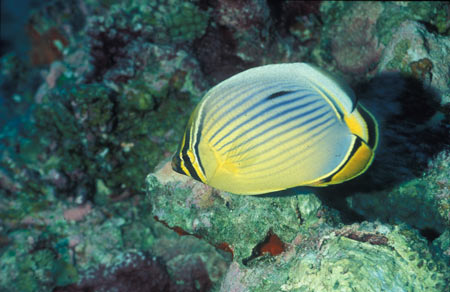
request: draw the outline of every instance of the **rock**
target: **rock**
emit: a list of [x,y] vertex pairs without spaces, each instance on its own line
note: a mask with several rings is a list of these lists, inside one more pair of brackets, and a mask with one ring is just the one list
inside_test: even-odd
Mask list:
[[397,27],[385,49],[381,58],[378,68],[378,72],[397,70],[411,74],[424,82],[427,86],[431,86],[440,92],[442,105],[450,103],[450,77],[448,65],[450,62],[450,38],[448,37],[429,32],[424,25],[417,22],[408,20],[402,23]]
[[[117,202],[104,209],[89,206],[90,214],[84,214],[84,219],[80,221],[66,221],[67,212],[73,212],[73,209],[58,202],[51,206],[51,211],[47,210],[36,211],[16,223],[9,218],[7,222],[14,231],[9,233],[7,238],[3,238],[3,232],[0,228],[2,251],[0,255],[0,290],[13,292],[52,291],[84,291],[90,287],[96,290],[116,288],[124,292],[131,284],[143,287],[153,287],[159,291],[207,291],[219,282],[227,266],[227,261],[214,248],[194,237],[182,237],[154,220],[148,211],[149,203],[135,198],[134,201]],[[9,208],[18,209],[15,204]]]
[[347,202],[351,208],[368,220],[373,220],[378,219],[384,222],[393,223],[400,221],[419,229],[428,234],[432,241],[437,234],[440,234],[450,227],[450,185],[448,177],[449,173],[450,156],[447,151],[443,151],[430,162],[428,168],[421,177],[413,179],[405,183],[399,184],[388,190],[363,193],[358,193],[347,198]]
[[345,14],[340,21],[331,26],[329,33],[333,36],[331,42],[331,54],[336,62],[338,69],[342,72],[357,75],[361,75],[371,71],[376,67],[384,47],[380,42],[376,34],[376,26],[377,20],[381,13],[383,8],[382,2],[360,2],[351,6],[347,14]]
[[359,224],[343,225],[334,211],[323,206],[314,194],[296,189],[263,196],[241,196],[215,190],[186,176],[173,172],[169,162],[164,162],[156,172],[147,177],[147,196],[152,206],[152,212],[160,222],[182,234],[190,234],[232,254],[233,260],[221,285],[220,291],[302,291],[328,291],[332,289],[347,291],[407,290],[414,287],[422,291],[439,291],[444,289],[449,270],[445,263],[432,253],[425,239],[412,229],[403,225],[390,225],[364,222]]
[[[152,211],[159,221],[182,232],[201,238],[214,245],[232,253],[234,259],[244,262],[248,262],[261,255],[261,248],[270,241],[271,235],[275,235],[279,238],[278,245],[290,242],[297,236],[299,231],[309,232],[308,226],[314,226],[323,225],[326,231],[327,221],[335,220],[330,215],[331,211],[323,207],[315,196],[311,194],[306,194],[297,196],[240,196],[218,191],[173,171],[168,161],[159,171],[147,177],[148,197],[152,205]],[[325,232],[316,227],[315,231]]]

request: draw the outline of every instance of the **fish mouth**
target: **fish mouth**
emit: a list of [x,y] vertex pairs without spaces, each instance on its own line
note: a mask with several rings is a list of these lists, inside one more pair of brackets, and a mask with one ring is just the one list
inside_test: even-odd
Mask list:
[[180,174],[187,175],[182,169],[181,166],[181,160],[178,154],[174,154],[173,158],[172,156],[171,166],[174,171]]

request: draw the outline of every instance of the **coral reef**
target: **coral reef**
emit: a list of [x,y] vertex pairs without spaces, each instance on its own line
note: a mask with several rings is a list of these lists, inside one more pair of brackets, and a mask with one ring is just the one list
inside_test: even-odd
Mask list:
[[392,34],[392,39],[387,46],[380,61],[379,67],[379,71],[399,70],[403,72],[408,73],[423,81],[425,85],[430,86],[440,91],[441,99],[441,104],[446,104],[450,102],[450,94],[448,65],[450,62],[450,57],[448,53],[450,50],[450,42],[449,38],[428,32],[425,26],[419,23],[411,21],[405,21],[399,25],[397,30]]
[[196,57],[199,61],[206,76],[213,83],[217,83],[236,73],[257,65],[281,62],[292,62],[305,61],[313,47],[318,41],[318,36],[313,34],[314,30],[319,29],[320,24],[318,7],[319,2],[313,3],[301,1],[289,1],[285,2],[275,1],[247,0],[245,1],[211,1],[212,11],[212,21],[204,35],[193,43],[193,49]]
[[383,47],[380,43],[375,34],[377,20],[381,13],[383,8],[381,3],[377,2],[359,3],[352,6],[338,22],[331,26],[329,32],[333,37],[331,41],[331,54],[336,62],[337,67],[341,72],[362,75],[371,71],[375,68],[383,51]]
[[[279,238],[276,242],[289,242],[294,239],[299,229],[310,224],[319,224],[332,219],[328,209],[318,210],[322,207],[314,196],[303,196],[287,198],[270,197],[266,198],[250,197],[240,197],[217,191],[205,185],[196,183],[190,179],[175,173],[171,169],[170,163],[166,163],[157,174],[147,177],[147,182],[149,186],[148,195],[153,209],[153,213],[161,222],[165,222],[168,226],[180,228],[185,232],[202,238],[215,246],[227,246],[232,252],[234,258],[246,262],[263,253],[259,251],[266,241],[270,241],[271,235],[275,235]],[[168,183],[175,186],[179,183],[184,183],[168,195],[163,191],[166,187],[159,182]],[[321,211],[321,219],[318,223],[316,218],[313,214]],[[225,215],[231,212],[238,220],[231,220]],[[251,228],[244,227],[247,222],[256,222]],[[254,212],[248,212],[249,208],[258,210]],[[241,230],[237,234],[235,230]]]
[[332,289],[364,291],[391,290],[406,290],[410,287],[424,291],[439,291],[445,288],[448,266],[429,250],[426,240],[415,231],[403,225],[392,226],[365,222],[358,224],[343,226],[333,211],[322,205],[315,195],[292,190],[288,192],[264,197],[238,196],[216,191],[194,180],[171,171],[169,163],[165,163],[155,174],[147,176],[148,194],[154,214],[168,226],[203,239],[218,247],[225,242],[234,257],[221,286],[221,291],[290,291],[300,289],[307,291],[328,291]]
[[58,286],[52,291],[66,291],[70,292],[81,291],[109,291],[113,290],[118,291],[169,291],[173,290],[171,281],[167,272],[158,262],[147,255],[137,254],[127,254],[122,257],[114,260],[115,264],[107,269],[101,269],[91,272],[88,278],[79,284],[73,284],[65,286]]
[[[196,85],[201,83],[196,75],[196,63],[190,60],[188,55],[168,49],[163,49],[155,45],[149,45],[138,54],[145,62],[142,66],[146,68],[125,85],[111,88],[103,84],[85,84],[63,90],[64,84],[60,85],[61,90],[47,94],[36,108],[36,124],[38,128],[44,130],[45,134],[40,139],[45,139],[45,144],[52,145],[56,152],[51,154],[61,160],[50,167],[59,173],[59,176],[67,178],[65,183],[59,188],[65,188],[72,192],[74,186],[79,189],[75,193],[85,192],[94,194],[97,180],[101,180],[114,196],[119,196],[125,192],[135,193],[139,190],[149,166],[155,165],[164,154],[174,150],[177,137],[182,130],[183,124],[175,126],[177,117],[171,113],[180,111],[170,103],[175,102],[180,108],[193,107],[192,98],[200,95],[203,90]],[[166,67],[164,72],[159,72],[157,68],[148,64],[152,59],[157,60]],[[177,96],[184,96],[184,101],[177,97],[177,103],[173,99]],[[107,72],[115,72],[114,68]],[[136,60],[133,64],[140,64]]]
[[[446,58],[445,50],[440,48],[448,46],[442,42],[448,41],[449,21],[448,23],[449,8],[443,1],[432,4],[425,2],[356,3],[336,2],[323,2],[320,8],[322,19],[324,23],[323,32],[320,45],[316,47],[313,56],[315,62],[326,68],[334,69],[335,66],[351,80],[360,79],[388,70],[402,70],[398,63],[390,68],[386,68],[386,63],[393,59],[390,52],[400,40],[410,40],[417,54],[410,50],[410,56],[402,66],[408,66],[412,62],[427,57],[428,53],[423,48],[423,39],[430,39],[432,46],[430,52],[439,59]],[[448,77],[441,73],[442,78],[437,77],[435,82],[444,82]],[[419,26],[419,31],[415,32],[417,28],[405,28],[406,23]],[[398,50],[397,58],[402,58],[402,53]],[[330,62],[336,64],[330,67]],[[445,53],[441,57],[437,55]],[[442,72],[441,69],[435,70]]]
[[159,44],[170,43],[184,43],[189,42],[204,34],[208,20],[208,14],[200,10],[193,4],[186,2],[179,3],[174,1],[168,1],[168,5],[162,1],[145,2],[141,1],[134,1],[130,3],[123,3],[111,5],[106,15],[99,16],[92,18],[88,25],[87,32],[92,40],[90,49],[90,53],[94,69],[88,77],[88,81],[92,80],[99,81],[104,79],[119,83],[125,82],[135,77],[138,72],[150,65],[148,61],[153,59],[147,54],[142,54],[149,42]]
[[[0,291],[228,291],[447,291],[449,286],[450,234],[449,158],[450,92],[449,86],[450,6],[445,2],[356,2],[248,0],[161,0],[153,1],[89,0],[69,1],[56,0],[39,3],[30,1],[29,20],[21,19],[18,31],[28,32],[28,52],[1,50],[0,73]],[[262,196],[243,197],[218,191],[173,172],[167,162],[177,146],[190,113],[207,89],[224,79],[249,67],[280,62],[312,62],[343,77],[354,88],[359,100],[373,112],[380,125],[380,142],[373,165],[363,176],[342,185],[318,189],[299,188]],[[1,44],[14,44],[13,40],[2,40]],[[2,10],[2,23],[9,16]]]
[[[226,268],[225,259],[211,247],[193,237],[180,237],[174,232],[155,222],[147,210],[151,207],[144,198],[135,197],[135,199],[111,204],[102,208],[89,209],[87,212],[73,204],[69,205],[58,202],[47,202],[51,207],[20,218],[10,213],[10,218],[1,217],[8,223],[3,228],[14,229],[5,238],[2,228],[2,238],[8,241],[3,243],[3,251],[0,257],[2,274],[0,284],[2,291],[29,291],[52,290],[55,286],[58,291],[86,291],[86,289],[107,291],[113,287],[127,291],[125,287],[139,286],[143,289],[151,287],[168,287],[159,291],[206,291],[220,279]],[[13,281],[20,282],[19,286],[12,286]],[[16,206],[9,205],[10,210]]]
[[[448,178],[448,166],[450,162],[448,151],[444,151],[436,157],[422,177],[411,180],[404,184],[395,187],[388,192],[384,191],[375,192],[361,193],[348,197],[347,199],[349,206],[361,215],[370,220],[380,219],[385,222],[394,223],[399,221],[407,223],[425,232],[435,232],[435,234],[440,234],[450,227],[450,188]],[[395,210],[395,214],[391,212],[387,210]],[[409,207],[412,203],[416,208]],[[432,237],[436,235],[428,234]]]

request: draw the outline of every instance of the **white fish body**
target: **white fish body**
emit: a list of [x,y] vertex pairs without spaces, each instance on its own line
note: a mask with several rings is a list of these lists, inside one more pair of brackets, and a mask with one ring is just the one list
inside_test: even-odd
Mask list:
[[324,186],[348,180],[364,172],[372,162],[377,142],[377,126],[374,117],[356,102],[353,92],[348,87],[317,68],[305,63],[292,63],[261,66],[244,71],[218,84],[207,93],[192,114],[178,152],[173,159],[173,169],[219,189],[239,194],[257,194],[270,192],[302,185],[317,186]]

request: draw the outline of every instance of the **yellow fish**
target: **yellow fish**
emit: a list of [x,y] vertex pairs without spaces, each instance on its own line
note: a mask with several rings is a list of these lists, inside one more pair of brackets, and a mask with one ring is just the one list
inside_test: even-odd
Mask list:
[[218,189],[237,194],[251,195],[272,192],[299,186],[324,186],[341,183],[362,174],[370,165],[373,160],[378,138],[378,127],[375,118],[361,105],[357,103],[353,92],[349,87],[318,68],[306,63],[292,63],[267,65],[246,70],[220,83],[208,91],[190,117],[180,146],[172,161],[172,168],[177,172],[186,175]]

